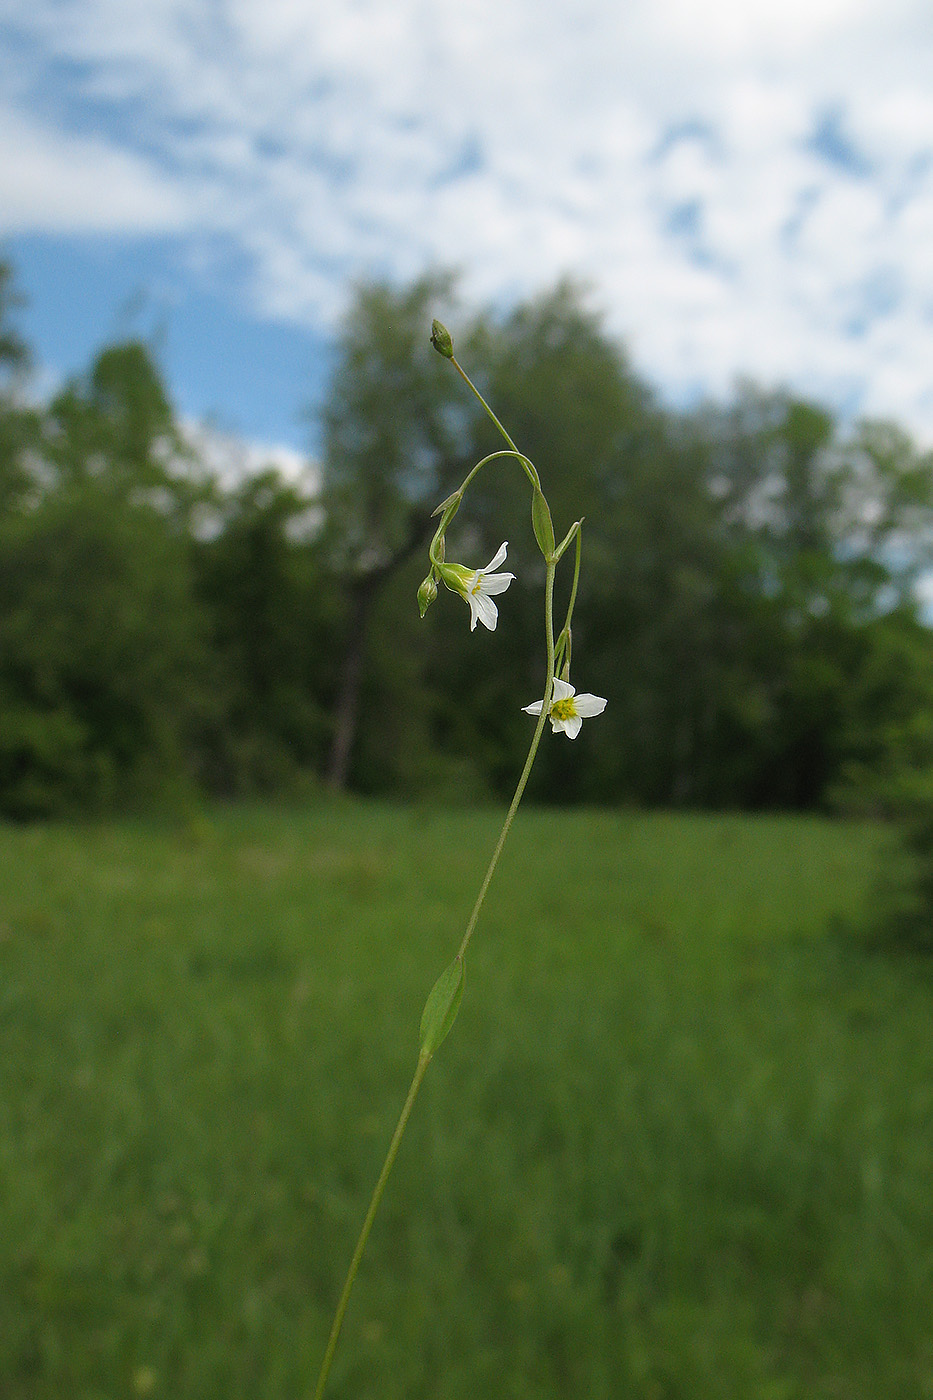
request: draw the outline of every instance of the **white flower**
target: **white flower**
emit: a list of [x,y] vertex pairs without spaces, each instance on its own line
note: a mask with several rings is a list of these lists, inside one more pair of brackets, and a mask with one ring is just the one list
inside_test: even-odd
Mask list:
[[471,631],[475,629],[478,620],[489,630],[496,630],[498,613],[496,606],[491,600],[491,596],[505,592],[515,577],[512,573],[491,573],[506,559],[507,543],[505,541],[485,569],[472,571],[455,564],[443,564],[438,567],[438,572],[447,587],[461,595],[469,605],[471,613]]
[[[607,703],[607,699],[587,693],[577,695],[573,686],[555,677],[548,716],[554,733],[562,731],[571,739],[576,737],[582,726],[582,720],[602,713]],[[534,715],[540,715],[543,702],[539,700],[523,708],[524,712]]]

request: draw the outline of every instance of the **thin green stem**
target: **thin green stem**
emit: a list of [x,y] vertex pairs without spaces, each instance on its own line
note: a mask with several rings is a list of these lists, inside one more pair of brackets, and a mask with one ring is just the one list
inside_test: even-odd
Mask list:
[[382,1168],[351,1260],[343,1290],[336,1310],[313,1399],[321,1400],[331,1368],[344,1318],[366,1244],[416,1098],[431,1056],[421,1055]]
[[501,422],[483,396],[458,362],[455,356],[451,356],[451,363],[474,395],[509,446],[527,465],[526,473],[536,487],[540,490],[540,482],[536,470],[527,458],[519,452],[515,443]]
[[533,472],[536,473],[533,463],[522,453],[514,449],[501,449],[489,454],[478,462],[470,471],[459,489],[461,493],[465,491],[467,487],[480,470],[491,461],[503,457],[517,458],[528,476]]
[[[460,498],[479,471],[491,461],[507,457],[517,459],[521,464],[526,475],[531,479],[537,475],[532,462],[523,454],[514,449],[502,449],[489,454],[478,462],[472,468],[454,496]],[[438,549],[445,535],[448,523],[455,511],[443,517],[429,548],[429,558],[431,563],[436,565],[443,561],[438,558]]]
[[579,528],[576,537],[575,560],[574,572],[564,629],[569,631],[578,588],[581,561],[582,539],[582,534]]
[[[413,1107],[432,1056],[422,1053],[375,1187],[350,1264],[342,1293],[336,1309],[313,1400],[322,1400],[351,1294],[369,1235]],[[547,678],[542,707],[524,766],[472,912],[457,956],[462,958],[472,937],[483,902],[529,777],[548,715],[553,686],[554,653],[553,600],[555,563],[546,564],[545,619],[547,657]]]
[[527,757],[497,842],[487,869],[457,955],[461,959],[465,954],[477,922],[480,911],[530,774],[548,715],[553,684],[554,650],[553,623],[553,595],[555,568],[554,564],[547,564],[545,595],[547,662],[547,678],[544,698]]

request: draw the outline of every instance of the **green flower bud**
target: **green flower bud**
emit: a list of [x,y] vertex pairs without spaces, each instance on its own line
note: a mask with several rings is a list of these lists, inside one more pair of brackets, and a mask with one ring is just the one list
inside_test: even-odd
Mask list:
[[433,571],[423,580],[417,591],[417,597],[420,615],[423,619],[430,604],[436,599],[438,590]]
[[444,357],[449,359],[453,358],[453,344],[451,335],[443,324],[435,318],[432,323],[431,343],[437,352]]

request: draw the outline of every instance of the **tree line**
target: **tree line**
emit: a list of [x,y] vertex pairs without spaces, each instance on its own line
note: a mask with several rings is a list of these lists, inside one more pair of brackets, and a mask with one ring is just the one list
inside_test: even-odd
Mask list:
[[448,538],[451,557],[479,568],[507,538],[513,583],[494,633],[470,633],[463,603],[447,594],[420,621],[415,601],[434,509],[480,457],[501,444],[427,337],[436,313],[454,328],[458,354],[544,481],[559,534],[584,515],[584,565],[574,627],[574,684],[610,698],[606,713],[571,743],[557,737],[543,747],[532,783],[538,800],[720,807],[882,809],[908,775],[933,768],[933,637],[921,614],[916,583],[933,564],[933,463],[895,423],[865,422],[845,431],[823,404],[742,383],[727,402],[675,410],[641,379],[578,287],[567,281],[501,315],[458,307],[455,280],[433,272],[404,287],[371,283],[355,287],[338,339],[320,419],[321,448],[313,495],[272,468],[231,481],[212,468],[183,432],[152,349],[137,339],[111,345],[42,404],[28,395],[29,350],[18,334],[12,270],[0,266],[0,811],[14,818],[89,812],[213,795],[297,792],[318,784],[403,796],[501,797],[511,790],[529,736],[525,706],[544,689],[540,566],[519,473],[511,463],[481,473]]

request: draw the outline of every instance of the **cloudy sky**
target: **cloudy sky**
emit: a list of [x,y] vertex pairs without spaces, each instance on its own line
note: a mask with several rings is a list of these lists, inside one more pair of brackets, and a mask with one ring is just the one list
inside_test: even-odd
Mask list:
[[304,446],[309,435],[301,413],[320,388],[328,340],[354,276],[410,278],[434,263],[461,267],[467,300],[504,307],[570,272],[586,279],[638,369],[674,403],[728,392],[738,374],[795,387],[852,414],[892,416],[933,446],[933,4],[925,0],[343,0],[0,0],[0,252],[12,259],[30,306],[22,324],[52,374],[81,368],[100,344],[129,332],[154,336],[179,407],[260,442]]

